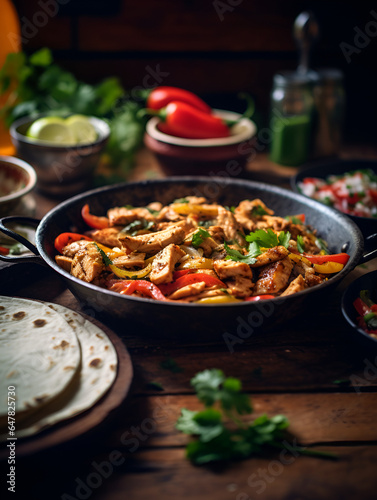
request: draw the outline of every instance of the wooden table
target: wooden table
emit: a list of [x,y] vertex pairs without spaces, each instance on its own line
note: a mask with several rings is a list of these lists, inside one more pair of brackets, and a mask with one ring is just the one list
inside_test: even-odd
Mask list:
[[[30,457],[18,458],[16,480],[20,498],[58,500],[86,499],[111,500],[145,500],[155,498],[166,500],[189,498],[200,500],[241,500],[268,499],[315,500],[376,499],[377,483],[376,465],[377,455],[377,353],[358,346],[341,314],[339,305],[342,291],[353,278],[367,270],[357,268],[325,303],[315,305],[281,327],[252,336],[230,353],[220,334],[212,340],[203,342],[197,337],[181,339],[178,332],[175,338],[161,340],[157,325],[154,337],[141,328],[128,329],[127,317],[122,323],[106,320],[106,324],[122,338],[132,357],[135,372],[131,394],[110,421],[79,439]],[[290,431],[302,446],[335,452],[340,458],[336,461],[307,457],[289,451],[284,456],[278,453],[213,467],[195,467],[185,459],[184,447],[189,439],[174,428],[182,407],[194,410],[202,408],[190,386],[190,379],[199,371],[215,367],[242,380],[244,389],[252,396],[254,415],[284,413],[291,422]],[[7,283],[0,292],[55,302],[79,311],[81,306],[52,271],[44,270]],[[145,175],[145,165],[159,175],[150,157],[144,151],[139,158],[139,176]],[[57,202],[37,196],[37,216],[41,216]],[[270,175],[274,174],[280,184],[287,183],[283,174],[269,165]],[[174,373],[166,367],[165,360],[174,360],[179,368]],[[163,390],[158,392],[151,382],[161,384]],[[377,267],[376,261],[369,264],[369,269]]]

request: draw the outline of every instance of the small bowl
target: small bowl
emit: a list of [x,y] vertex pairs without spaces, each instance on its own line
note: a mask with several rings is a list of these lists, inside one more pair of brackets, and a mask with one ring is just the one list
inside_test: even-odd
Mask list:
[[45,141],[31,139],[26,136],[27,128],[42,115],[34,118],[25,117],[14,122],[10,129],[11,139],[17,150],[17,155],[32,165],[37,173],[37,188],[48,195],[60,197],[67,197],[85,190],[90,187],[94,171],[99,162],[100,156],[108,140],[110,133],[109,125],[103,120],[93,117],[88,117],[91,123],[97,131],[98,139],[93,143],[70,146],[63,146],[55,145]]
[[147,123],[144,138],[144,143],[155,155],[163,171],[167,175],[221,175],[236,176],[244,171],[248,158],[253,151],[253,145],[257,129],[254,122],[246,118],[241,118],[241,114],[222,110],[215,110],[215,114],[225,119],[241,121],[233,126],[230,137],[209,139],[192,139],[182,138],[166,134],[159,130],[160,119],[156,117],[151,118]]
[[377,348],[377,339],[370,335],[360,327],[358,326],[357,321],[358,314],[353,305],[353,303],[359,296],[361,290],[368,290],[373,291],[377,290],[377,271],[373,271],[359,277],[349,285],[343,294],[341,306],[342,312],[344,317],[351,326],[358,340],[365,346]]
[[[291,186],[294,191],[302,194],[297,184],[307,177],[315,177],[324,179],[330,175],[340,175],[350,171],[364,169],[371,169],[377,176],[377,162],[375,161],[355,159],[356,160],[336,160],[327,162],[314,164],[298,172],[295,176],[291,178]],[[357,224],[365,237],[375,233],[377,233],[377,218],[362,217],[346,214],[351,219]]]
[[0,216],[9,215],[11,210],[21,201],[21,199],[33,189],[37,180],[37,176],[35,170],[26,162],[17,158],[6,156],[0,156]]

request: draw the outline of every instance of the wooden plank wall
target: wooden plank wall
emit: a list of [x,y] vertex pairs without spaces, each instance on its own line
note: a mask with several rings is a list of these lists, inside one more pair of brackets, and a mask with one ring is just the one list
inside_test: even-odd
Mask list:
[[[211,105],[241,110],[243,105],[236,98],[237,91],[248,91],[255,97],[259,111],[263,117],[267,114],[273,74],[282,69],[294,69],[297,64],[297,51],[292,35],[292,25],[295,18],[302,10],[313,9],[321,26],[321,37],[312,58],[314,67],[338,67],[344,71],[347,94],[347,130],[350,135],[360,141],[374,140],[376,128],[372,109],[377,107],[375,69],[375,60],[377,44],[377,9],[373,1],[345,2],[341,0],[314,1],[242,0],[111,0],[105,2],[81,0],[15,0],[22,24],[25,51],[33,51],[40,47],[47,46],[53,49],[56,60],[84,80],[94,83],[109,75],[118,75],[127,89],[160,84],[176,85],[190,89],[202,95]],[[356,48],[347,61],[340,47],[343,42]],[[355,39],[357,26],[364,33],[368,22],[370,37]]]

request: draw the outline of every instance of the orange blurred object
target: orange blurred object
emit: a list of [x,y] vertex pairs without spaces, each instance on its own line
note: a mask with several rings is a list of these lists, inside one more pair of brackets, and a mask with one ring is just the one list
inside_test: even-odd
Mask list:
[[[20,24],[16,10],[11,0],[0,0],[0,9],[1,13],[0,20],[0,69],[4,65],[6,58],[9,53],[18,52],[21,50],[21,43]],[[2,119],[0,119],[0,155],[12,155],[16,152],[10,138],[9,132]],[[5,104],[11,91],[0,96],[0,110]]]

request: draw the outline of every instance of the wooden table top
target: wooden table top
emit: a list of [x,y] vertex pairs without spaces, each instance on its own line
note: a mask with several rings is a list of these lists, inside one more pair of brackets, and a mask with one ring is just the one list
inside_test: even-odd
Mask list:
[[[134,368],[134,377],[131,393],[109,422],[79,439],[28,457],[18,457],[16,481],[20,498],[58,500],[86,499],[105,500],[146,500],[152,498],[175,500],[182,498],[201,500],[301,499],[306,500],[375,499],[377,488],[376,462],[377,458],[377,352],[367,350],[358,344],[340,311],[340,297],[348,283],[360,274],[377,267],[377,259],[364,268],[356,268],[324,303],[314,305],[280,327],[263,332],[239,345],[230,353],[221,336],[204,342],[197,338],[160,339],[157,327],[155,337],[146,336],[142,328],[129,330],[126,318],[124,323],[106,320],[106,325],[121,337],[131,356]],[[294,453],[267,455],[229,464],[208,467],[192,465],[185,457],[184,448],[189,439],[174,428],[182,407],[194,410],[202,407],[191,389],[190,380],[196,373],[207,368],[218,368],[242,380],[244,389],[252,398],[254,413],[250,418],[266,413],[270,415],[283,414],[289,418],[291,432],[302,446],[334,452],[340,457],[335,461],[298,455]],[[41,268],[24,277],[2,265],[0,273],[7,272],[6,283],[0,281],[0,293],[55,302],[80,311],[80,304],[51,270]],[[262,155],[251,169],[255,177],[266,173],[278,184],[286,185],[291,171],[271,166]],[[159,172],[148,153],[141,151],[134,177],[159,176]],[[35,194],[36,216],[41,217],[58,202]],[[173,374],[164,361],[173,359],[180,369]],[[156,390],[150,383],[160,383],[163,390]]]

